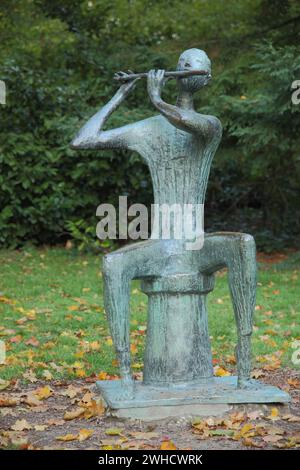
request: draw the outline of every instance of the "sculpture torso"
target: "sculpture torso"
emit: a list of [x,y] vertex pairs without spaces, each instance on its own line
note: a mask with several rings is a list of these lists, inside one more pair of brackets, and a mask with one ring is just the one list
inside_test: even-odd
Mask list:
[[214,126],[214,131],[209,135],[197,133],[192,134],[174,127],[164,116],[158,115],[137,123],[135,131],[136,139],[132,148],[138,152],[146,162],[150,170],[153,186],[155,203],[160,204],[203,204],[212,160],[221,139],[221,125],[219,120],[211,116],[207,117]]
[[[201,232],[202,228],[195,222],[199,215],[199,205],[204,203],[211,163],[220,141],[222,130],[220,121],[212,116],[207,116],[208,127],[206,132],[191,133],[179,129],[170,123],[165,117],[159,115],[141,121],[133,125],[134,129],[134,143],[129,147],[138,152],[148,165],[153,183],[154,203],[158,205],[166,204],[170,207],[175,204],[180,205],[183,212],[186,204],[192,204],[192,225],[194,232],[197,226]],[[155,216],[157,231],[155,237],[163,238],[161,222]],[[185,231],[181,229],[181,237],[185,240]],[[173,228],[170,233],[171,238],[175,237]],[[171,216],[170,223],[174,228],[174,220]]]

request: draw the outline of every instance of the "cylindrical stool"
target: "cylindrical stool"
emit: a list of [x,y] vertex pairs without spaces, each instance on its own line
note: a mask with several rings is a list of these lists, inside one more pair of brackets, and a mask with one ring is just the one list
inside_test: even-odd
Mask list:
[[212,356],[207,322],[206,295],[214,288],[214,277],[196,273],[190,274],[178,274],[162,277],[143,280],[141,285],[143,292],[148,295],[148,322],[145,355],[144,360],[144,384],[166,386],[174,384],[198,382],[213,377]]

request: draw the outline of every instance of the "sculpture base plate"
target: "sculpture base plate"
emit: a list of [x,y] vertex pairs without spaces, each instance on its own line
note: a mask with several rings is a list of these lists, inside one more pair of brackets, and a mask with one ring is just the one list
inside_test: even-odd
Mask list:
[[141,408],[153,406],[163,406],[199,404],[226,404],[249,403],[286,403],[290,401],[290,396],[285,392],[276,387],[264,384],[252,379],[250,388],[242,389],[237,388],[237,377],[233,376],[227,376],[225,377],[215,377],[211,379],[192,384],[180,384],[163,387],[147,385],[142,382],[135,382],[135,389],[134,398],[131,399],[124,396],[124,391],[121,380],[105,381],[97,381],[96,384],[108,406],[113,409],[134,408]]

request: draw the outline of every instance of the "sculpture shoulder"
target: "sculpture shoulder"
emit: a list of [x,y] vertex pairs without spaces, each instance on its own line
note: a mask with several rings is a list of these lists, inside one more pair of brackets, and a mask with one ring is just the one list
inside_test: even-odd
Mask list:
[[205,118],[206,116],[208,127],[208,131],[211,138],[221,139],[222,135],[222,126],[221,122],[217,117],[210,115],[206,115]]
[[146,145],[148,138],[154,135],[154,133],[157,133],[158,131],[166,121],[161,115],[155,115],[155,116],[144,119],[134,123],[127,125],[130,129],[131,139],[131,145],[130,147],[134,150],[138,151]]

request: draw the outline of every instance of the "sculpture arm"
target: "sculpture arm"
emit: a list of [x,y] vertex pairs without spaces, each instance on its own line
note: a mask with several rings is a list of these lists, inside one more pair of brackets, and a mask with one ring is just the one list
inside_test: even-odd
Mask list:
[[157,71],[153,70],[148,73],[148,92],[152,102],[156,108],[163,116],[167,118],[170,123],[181,130],[192,133],[199,133],[210,136],[211,132],[215,130],[215,125],[218,125],[217,119],[212,116],[209,116],[197,113],[191,109],[184,109],[167,103],[160,97],[164,82],[164,71],[162,70]]
[[104,106],[93,116],[89,120],[80,130],[71,143],[71,148],[76,149],[98,149],[129,148],[131,131],[132,126],[128,125],[110,130],[103,131],[102,128],[109,117],[120,105],[122,103],[133,87],[135,80],[122,85],[110,101]]
[[167,118],[170,123],[179,129],[187,132],[194,133],[211,133],[211,123],[207,115],[202,115],[191,110],[186,110],[170,104],[164,102],[161,98],[159,99],[152,100],[152,102],[156,108],[163,116]]

